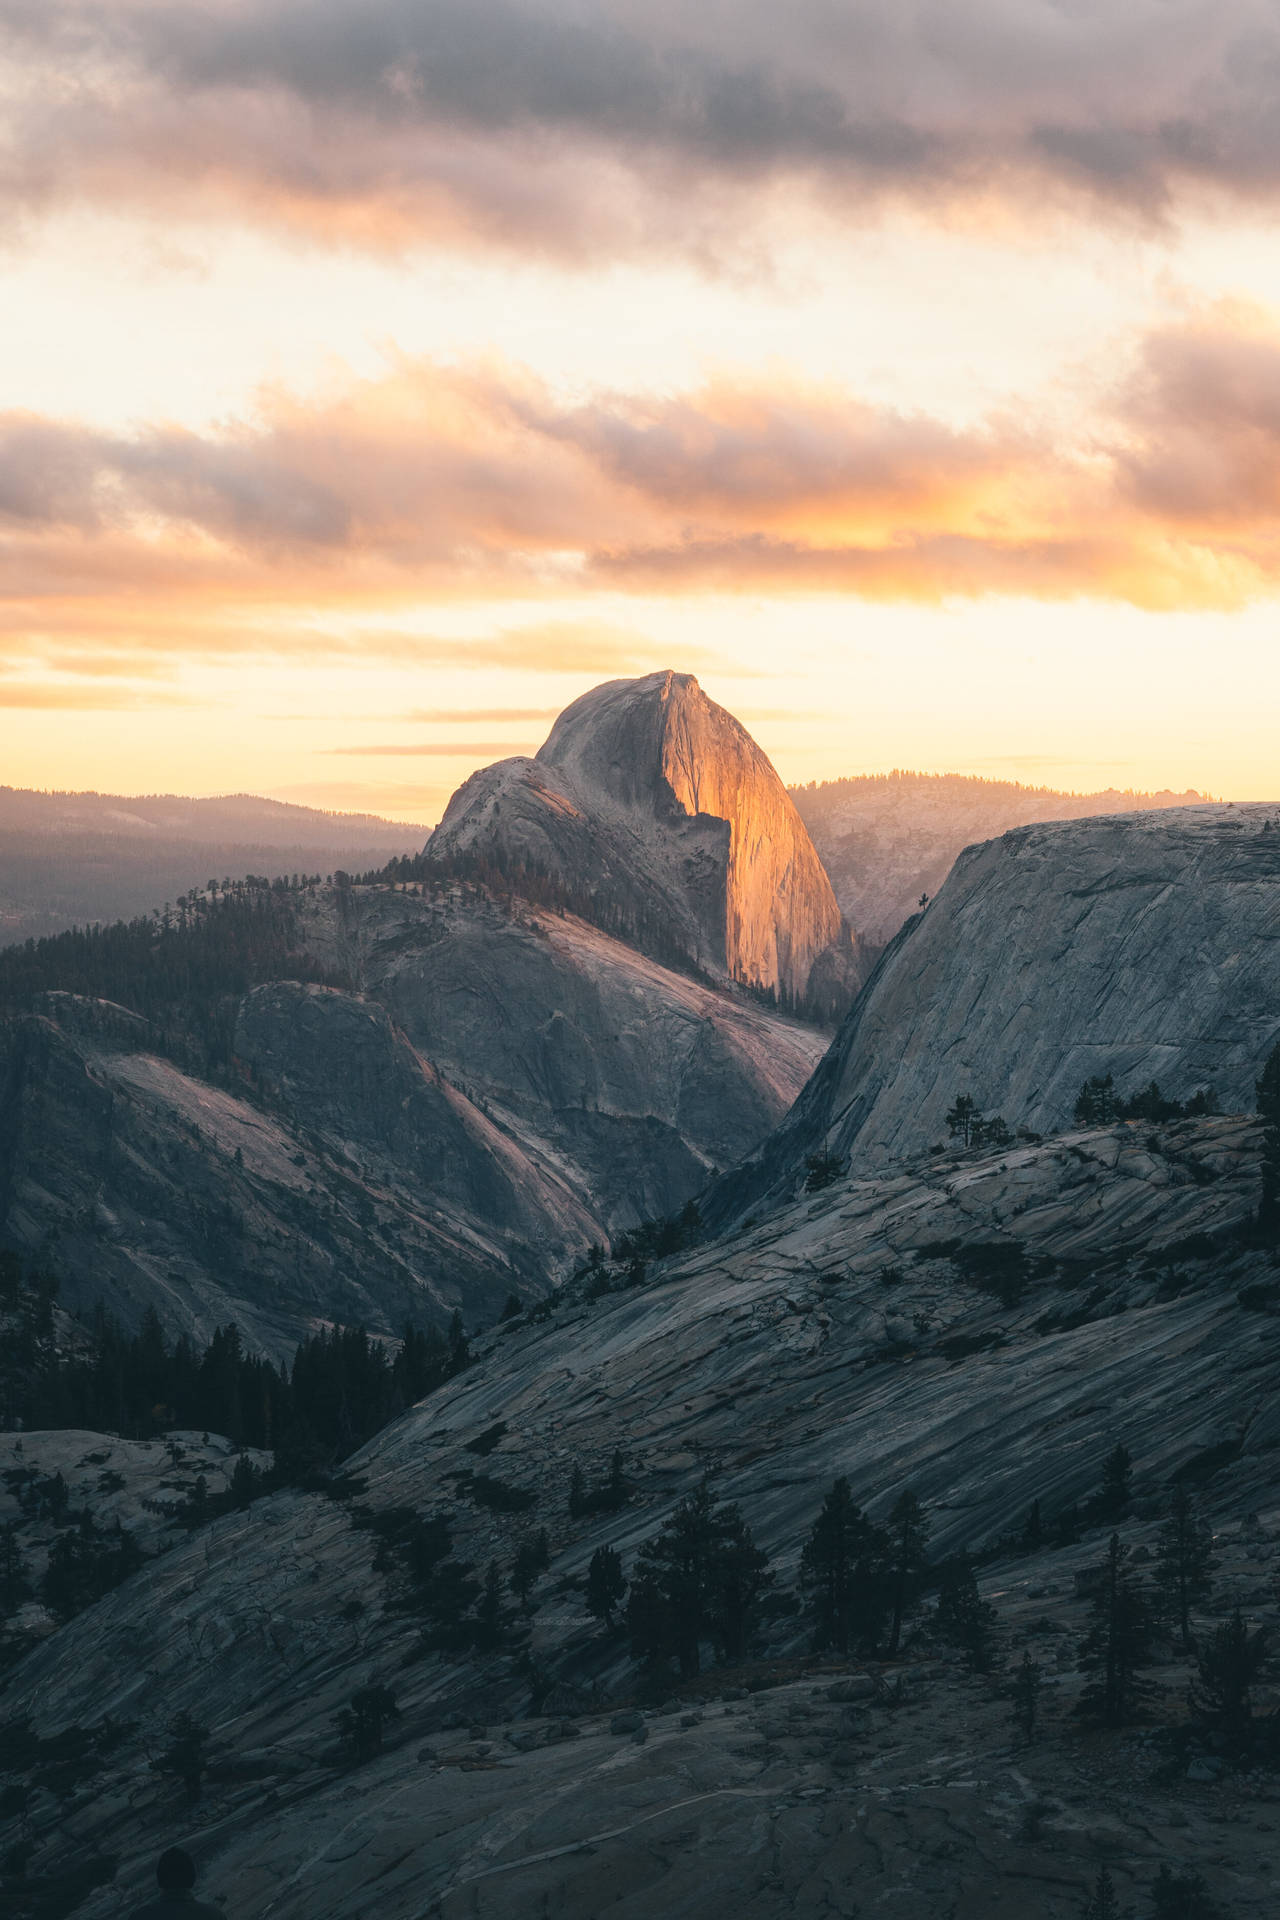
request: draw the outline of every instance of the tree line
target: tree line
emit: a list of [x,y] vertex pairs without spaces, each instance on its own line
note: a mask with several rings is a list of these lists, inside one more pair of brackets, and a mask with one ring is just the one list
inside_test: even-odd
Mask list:
[[238,1447],[270,1450],[279,1477],[302,1480],[344,1458],[394,1417],[469,1364],[469,1343],[458,1312],[446,1332],[407,1324],[396,1344],[375,1339],[363,1326],[322,1328],[299,1343],[290,1366],[247,1351],[235,1324],[219,1328],[203,1348],[182,1334],[170,1343],[153,1308],[132,1335],[99,1309],[93,1320],[88,1351],[63,1351],[53,1337],[52,1309],[57,1284],[45,1276],[26,1276],[13,1255],[0,1255],[0,1308],[9,1324],[0,1336],[0,1418],[5,1426],[40,1430],[82,1428],[139,1440],[176,1428],[223,1433]]
[[1079,1126],[1102,1126],[1121,1120],[1142,1120],[1154,1123],[1161,1123],[1176,1119],[1213,1116],[1218,1110],[1212,1091],[1202,1087],[1184,1103],[1163,1096],[1156,1080],[1127,1098],[1117,1093],[1113,1073],[1103,1076],[1092,1076],[1083,1083],[1073,1109],[1073,1122]]
[[58,934],[0,950],[0,1009],[28,1007],[36,995],[56,990],[115,1002],[155,1023],[159,1044],[182,1063],[211,1071],[229,1065],[236,1003],[255,986],[283,978],[349,987],[346,976],[322,965],[306,952],[298,936],[297,897],[312,877],[290,880],[250,876],[241,881],[210,882],[208,893],[188,895],[152,915]]

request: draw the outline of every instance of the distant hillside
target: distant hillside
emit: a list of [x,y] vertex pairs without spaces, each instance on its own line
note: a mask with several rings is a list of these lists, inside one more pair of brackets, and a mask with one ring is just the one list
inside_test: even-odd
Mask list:
[[791,796],[829,874],[842,912],[869,946],[885,945],[915,908],[921,893],[935,894],[962,848],[1021,826],[1045,821],[1191,805],[1209,798],[1195,791],[1146,793],[1112,788],[1086,795],[964,775],[895,770],[883,775],[866,775],[790,788]]
[[218,878],[307,872],[326,875],[341,867],[357,872],[381,866],[394,854],[418,852],[430,831],[426,826],[397,824],[370,815],[332,813],[248,795],[195,799],[171,795],[132,797],[93,793],[47,792],[0,787],[0,946],[56,933],[74,926],[132,918]]

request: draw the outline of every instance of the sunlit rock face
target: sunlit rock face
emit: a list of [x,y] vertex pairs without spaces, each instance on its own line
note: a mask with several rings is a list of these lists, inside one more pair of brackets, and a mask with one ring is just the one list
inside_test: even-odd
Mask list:
[[669,672],[610,682],[581,697],[562,714],[536,758],[506,760],[473,776],[455,796],[428,847],[432,855],[494,857],[544,870],[564,885],[592,899],[604,918],[648,949],[804,1005],[818,995],[821,1013],[853,979],[853,959],[833,890],[802,822],[766,755],[732,716],[709,699],[692,676]]
[[717,1206],[747,1204],[823,1145],[868,1167],[889,1164],[948,1137],[945,1115],[960,1091],[1013,1127],[1047,1132],[1069,1125],[1083,1080],[1112,1072],[1121,1095],[1157,1082],[1166,1096],[1182,1100],[1208,1087],[1224,1112],[1252,1110],[1255,1079],[1280,1029],[1280,807],[1262,804],[1200,807],[1025,827],[962,853],[936,900],[909,922],[887,951],[803,1096],[776,1136],[717,1198]]

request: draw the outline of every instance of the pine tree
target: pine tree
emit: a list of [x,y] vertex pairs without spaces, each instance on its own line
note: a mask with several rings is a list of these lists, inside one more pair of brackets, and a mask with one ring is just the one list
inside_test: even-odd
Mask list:
[[846,1162],[841,1156],[826,1147],[805,1157],[806,1174],[804,1190],[811,1193],[823,1191],[839,1180],[846,1168]]
[[1084,1920],[1120,1920],[1121,1913],[1113,1881],[1107,1869],[1103,1867],[1099,1871],[1088,1907],[1085,1909]]
[[586,1606],[589,1613],[604,1623],[607,1629],[612,1627],[615,1614],[627,1591],[627,1582],[624,1576],[620,1556],[612,1547],[604,1546],[594,1552],[589,1564],[586,1591]]
[[543,1568],[538,1541],[533,1538],[525,1538],[518,1547],[509,1582],[512,1590],[518,1597],[521,1607],[526,1613],[530,1611],[530,1597]]
[[1262,1179],[1258,1216],[1259,1234],[1267,1244],[1275,1244],[1280,1238],[1280,1043],[1270,1053],[1255,1088],[1258,1112],[1264,1123],[1261,1168]]
[[576,1464],[572,1470],[568,1500],[568,1510],[571,1517],[579,1518],[587,1509],[587,1493],[585,1477],[580,1465]]
[[945,1640],[963,1649],[973,1670],[982,1674],[990,1670],[993,1634],[997,1620],[996,1609],[982,1600],[973,1567],[966,1554],[949,1565],[945,1573],[934,1618],[935,1631]]
[[981,1123],[983,1115],[970,1094],[961,1094],[956,1096],[953,1107],[944,1115],[951,1138],[961,1135],[963,1145],[967,1148],[970,1144],[974,1126]]
[[351,1758],[360,1761],[372,1758],[382,1749],[384,1725],[388,1720],[400,1717],[394,1694],[384,1686],[371,1684],[357,1690],[351,1697],[349,1706],[340,1710],[334,1717],[334,1725]]
[[7,1618],[14,1614],[23,1601],[31,1597],[32,1591],[27,1565],[21,1551],[16,1523],[8,1522],[0,1530],[0,1615]]
[[626,1611],[635,1656],[649,1661],[676,1658],[682,1679],[700,1672],[702,1641],[711,1639],[725,1660],[739,1658],[749,1638],[760,1599],[769,1582],[766,1554],[757,1549],[736,1505],[720,1504],[704,1479],[697,1491],[679,1504],[658,1534],[639,1550]]
[[1093,1076],[1083,1083],[1074,1108],[1073,1119],[1077,1126],[1089,1127],[1111,1124],[1119,1115],[1119,1104],[1115,1091],[1113,1074],[1109,1073],[1105,1076]]
[[236,1508],[242,1511],[246,1511],[260,1490],[260,1473],[247,1454],[242,1452],[237,1458],[229,1486],[230,1496]]
[[1015,1722],[1027,1743],[1034,1739],[1043,1676],[1040,1664],[1025,1650],[1010,1687],[1010,1696]]
[[1147,1664],[1150,1638],[1150,1617],[1144,1592],[1125,1566],[1128,1552],[1114,1532],[1108,1544],[1107,1557],[1098,1570],[1099,1584],[1092,1606],[1092,1624],[1080,1650],[1082,1666],[1099,1676],[1083,1693],[1078,1711],[1113,1728],[1124,1726],[1131,1720],[1142,1691],[1140,1671]]
[[736,1505],[725,1505],[718,1512],[718,1538],[712,1565],[710,1626],[721,1661],[732,1664],[743,1660],[758,1621],[759,1602],[772,1581],[767,1553],[756,1544]]
[[1151,1888],[1153,1920],[1216,1920],[1218,1910],[1215,1903],[1210,1900],[1205,1882],[1198,1871],[1190,1868],[1176,1875],[1164,1864]]
[[927,1549],[929,1526],[925,1512],[915,1493],[909,1487],[900,1494],[889,1516],[888,1526],[887,1571],[890,1618],[890,1630],[887,1651],[889,1658],[897,1657],[902,1627],[917,1598],[923,1574],[929,1563]]
[[623,1453],[619,1450],[615,1450],[611,1458],[609,1477],[604,1489],[602,1504],[607,1511],[616,1511],[626,1504],[630,1496],[624,1473]]
[[475,1645],[483,1651],[494,1651],[499,1645],[502,1637],[501,1618],[501,1577],[496,1561],[490,1561],[486,1571],[485,1584],[476,1608]]
[[451,1376],[463,1371],[471,1362],[471,1357],[468,1338],[465,1332],[460,1310],[455,1309],[450,1321],[447,1338],[448,1342],[448,1371]]
[[888,1544],[886,1533],[872,1523],[854,1501],[848,1479],[842,1475],[833,1482],[801,1553],[800,1586],[807,1595],[816,1623],[815,1642],[819,1649],[830,1648],[847,1655],[854,1644],[874,1645],[878,1641],[886,1607],[884,1563]]
[[1267,1667],[1269,1652],[1267,1629],[1261,1627],[1250,1633],[1237,1606],[1229,1620],[1218,1627],[1198,1663],[1198,1684],[1192,1689],[1192,1706],[1198,1717],[1224,1738],[1230,1748],[1236,1751],[1248,1741],[1252,1718],[1252,1689]]
[[1023,1527],[1021,1541],[1024,1551],[1036,1551],[1041,1545],[1044,1538],[1044,1530],[1039,1499],[1037,1497],[1028,1511]]
[[1173,1488],[1168,1518],[1160,1530],[1156,1550],[1156,1579],[1167,1612],[1178,1627],[1184,1649],[1191,1648],[1190,1607],[1206,1602],[1212,1590],[1212,1572],[1216,1565],[1212,1550],[1212,1530],[1200,1517],[1188,1488],[1180,1482]]
[[1115,1520],[1123,1517],[1131,1502],[1131,1488],[1130,1483],[1132,1463],[1131,1456],[1122,1443],[1117,1443],[1104,1463],[1102,1486],[1094,1504],[1096,1512],[1104,1519]]

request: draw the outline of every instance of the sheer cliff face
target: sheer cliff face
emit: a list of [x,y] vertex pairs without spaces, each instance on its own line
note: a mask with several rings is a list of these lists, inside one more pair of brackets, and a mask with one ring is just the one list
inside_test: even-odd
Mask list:
[[591,894],[617,915],[631,918],[641,942],[680,953],[711,971],[803,1002],[818,958],[847,944],[835,895],[801,820],[768,759],[736,720],[706,696],[692,676],[666,672],[597,687],[565,710],[535,760],[508,760],[477,774],[458,791],[429,847],[434,854],[491,854],[542,866],[570,887]]
[[892,943],[792,1115],[733,1185],[735,1201],[793,1176],[806,1154],[825,1142],[865,1167],[907,1158],[947,1137],[945,1113],[961,1091],[1010,1125],[1043,1132],[1071,1126],[1074,1101],[1085,1078],[1111,1072],[1122,1095],[1157,1081],[1165,1095],[1180,1099],[1209,1086],[1223,1112],[1252,1111],[1255,1079],[1280,1027],[1280,807],[1209,806],[1026,827],[963,853],[936,899]]

